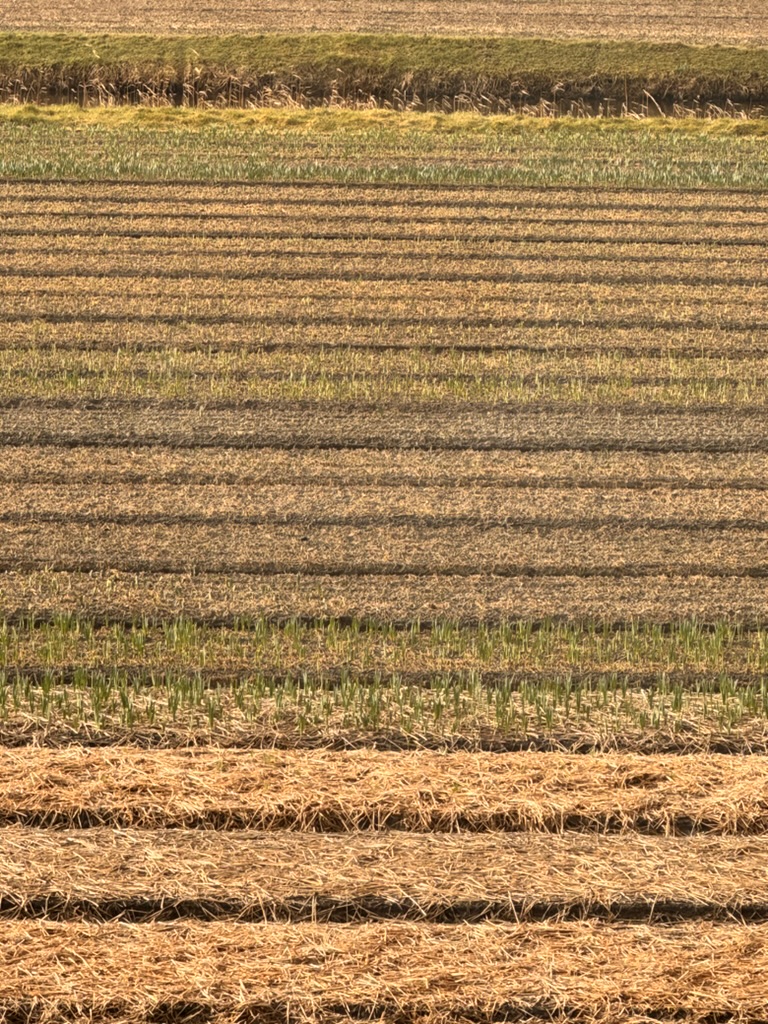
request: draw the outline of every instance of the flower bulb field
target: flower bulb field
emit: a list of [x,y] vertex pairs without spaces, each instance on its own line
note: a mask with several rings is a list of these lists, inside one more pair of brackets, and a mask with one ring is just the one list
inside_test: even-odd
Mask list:
[[650,3],[630,11],[578,2],[327,6],[53,3],[21,0],[0,24],[0,282],[0,1020],[9,1024],[503,1024],[761,1024],[768,1015],[768,101],[768,7]]

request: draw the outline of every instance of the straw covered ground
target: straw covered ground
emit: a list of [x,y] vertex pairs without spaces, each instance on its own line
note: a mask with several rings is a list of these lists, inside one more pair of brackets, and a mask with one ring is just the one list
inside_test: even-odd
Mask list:
[[[219,919],[234,916],[251,922],[361,922],[365,920],[410,920],[453,923],[459,920],[564,920],[608,917],[615,921],[720,920],[735,916],[757,923],[768,916],[768,884],[764,872],[766,837],[696,835],[684,838],[664,836],[521,833],[468,834],[358,831],[350,834],[129,828],[118,831],[108,828],[43,830],[10,824],[0,832],[0,913],[7,918],[49,917],[64,921]],[[716,858],[721,871],[714,875],[707,865]]]
[[768,822],[765,797],[768,774],[764,757],[739,758],[728,755],[660,755],[651,761],[639,754],[589,755],[526,752],[514,754],[441,752],[319,751],[225,751],[218,749],[147,751],[131,747],[1,750],[0,759],[5,769],[0,794],[0,820],[4,823],[156,828],[172,827],[350,832],[391,827],[416,832],[561,831],[638,831],[652,835],[701,833],[764,833]]
[[[4,186],[3,389],[0,436],[10,455],[3,472],[16,482],[0,507],[4,569],[15,571],[11,615],[51,609],[35,580],[68,594],[59,611],[133,616],[122,581],[147,593],[168,581],[193,619],[202,617],[194,591],[206,577],[209,614],[217,619],[263,614],[420,619],[559,615],[552,587],[577,595],[567,614],[626,619],[621,589],[643,579],[644,609],[670,607],[686,587],[690,614],[758,621],[766,610],[758,582],[768,571],[761,461],[768,448],[764,406],[766,295],[756,262],[768,211],[761,193],[404,188],[313,185],[19,185]],[[135,480],[122,484],[105,476],[131,466]],[[184,465],[183,487],[171,465]]]
[[722,1017],[760,1020],[768,995],[763,955],[768,904],[764,866],[766,776],[763,758],[452,754],[263,752],[94,750],[72,747],[66,750],[1,752],[0,911],[3,922],[0,1004],[9,1019],[53,1020],[86,1015],[92,1021],[259,1020],[509,1020],[709,1020]]
[[[47,1021],[76,1010],[95,1020],[166,1020],[193,1015],[206,1020],[350,1020],[363,1014],[386,1020],[526,1019],[583,1020],[679,1020],[703,1022],[719,1015],[759,1020],[766,1002],[765,926],[688,923],[665,928],[584,923],[501,925],[366,924],[357,926],[300,924],[257,926],[232,922],[209,924],[69,924],[26,922],[3,926],[3,947],[10,964],[0,984],[0,998],[17,1019],[29,1015]],[[37,977],[34,999],[18,999],[30,976]]]
[[205,33],[213,34],[299,31],[408,32],[420,35],[507,35],[572,38],[636,39],[675,42],[763,45],[768,44],[768,12],[762,0],[737,10],[720,0],[674,4],[667,0],[651,0],[630,9],[619,9],[605,0],[596,3],[583,0],[562,0],[545,4],[532,0],[507,4],[499,2],[482,4],[475,0],[458,8],[445,1],[421,0],[417,3],[391,2],[386,5],[332,0],[321,5],[276,3],[256,7],[244,0],[160,3],[154,0],[138,5],[98,4],[91,0],[73,0],[43,4],[38,0],[23,0],[8,7],[0,16],[0,30],[35,31]]
[[[768,283],[761,260],[768,220],[764,165],[762,127],[572,125],[361,115],[352,112],[58,111],[0,114],[0,225],[0,1019],[12,1024],[136,1024],[529,1022],[755,1024],[768,1018],[768,632],[768,418],[766,414]],[[696,30],[759,34],[761,12],[736,20],[710,4]],[[79,26],[97,29],[113,12],[79,7]],[[643,23],[663,38],[666,14],[653,6]],[[482,13],[486,32],[504,29],[493,6]],[[216,12],[189,5],[189,18],[218,18]],[[18,24],[37,16],[22,3]]]

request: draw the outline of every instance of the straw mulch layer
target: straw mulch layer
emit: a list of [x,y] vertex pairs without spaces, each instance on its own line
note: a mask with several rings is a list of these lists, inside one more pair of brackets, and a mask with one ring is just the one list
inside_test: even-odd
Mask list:
[[764,837],[664,837],[571,835],[463,835],[389,833],[346,836],[288,833],[111,830],[43,830],[12,825],[0,831],[0,912],[9,916],[135,920],[236,917],[251,921],[346,921],[385,918],[456,921],[492,918],[516,921],[596,916],[647,921],[694,918],[768,918],[768,839]]
[[0,569],[51,569],[68,572],[116,570],[129,573],[254,573],[258,575],[365,576],[475,576],[479,574],[506,577],[659,577],[667,571],[679,577],[768,577],[768,535],[753,524],[744,529],[666,528],[592,525],[558,526],[473,526],[453,522],[437,526],[403,525],[383,520],[375,526],[341,525],[323,526],[317,520],[288,525],[151,523],[136,525],[89,523],[71,524],[47,523],[0,524]]
[[566,1017],[581,1020],[622,1020],[672,1017],[688,1021],[763,1018],[768,1004],[768,926],[697,922],[664,928],[583,923],[448,926],[400,923],[343,926],[306,924],[256,926],[236,923],[106,924],[19,922],[4,925],[1,941],[0,1005],[17,1020],[32,1008],[37,1019],[52,1020],[78,1009],[85,1017],[165,1020],[183,1017],[183,1007],[206,1007],[219,1013],[243,1012],[263,1020],[321,1019],[330,1013],[410,1019]]
[[671,755],[649,758],[641,755],[493,754],[488,753],[273,751],[86,749],[74,747],[62,750],[38,749],[0,750],[0,823],[107,826],[180,827],[345,832],[389,827],[415,831],[641,831],[653,834],[701,832],[761,832],[768,828],[768,760],[720,755]]
[[[283,653],[261,635],[275,671],[303,672],[309,651],[293,619],[385,620],[356,661],[336,636],[322,665],[348,700],[341,671],[379,702],[367,738],[390,727],[374,671],[411,635],[410,686],[425,702],[430,672],[458,670],[454,623],[517,619],[509,635],[524,636],[532,620],[589,618],[595,643],[602,622],[679,622],[677,649],[654,627],[655,657],[628,637],[610,650],[610,671],[632,670],[625,705],[644,714],[625,727],[607,698],[588,721],[591,745],[668,743],[668,749],[766,750],[765,645],[753,637],[729,680],[728,629],[766,620],[768,431],[763,382],[768,289],[755,281],[768,213],[765,196],[496,190],[34,185],[20,183],[0,198],[6,259],[0,278],[6,392],[0,402],[0,621],[0,915],[0,1022],[293,1022],[385,1019],[393,1024],[517,1020],[754,1023],[768,1019],[768,758],[711,754],[569,753],[586,735],[550,707],[549,753],[459,752],[469,735],[456,726],[444,750],[348,750],[366,731],[327,713],[338,749],[295,749],[318,738],[302,688],[283,732],[269,716],[285,693],[256,714],[233,686],[216,706],[201,674],[194,721],[182,716],[195,669],[257,670],[259,616],[288,624]],[[717,675],[723,687],[696,706],[667,688],[683,709],[670,727],[646,675],[653,656],[659,674],[687,669],[686,686]],[[190,676],[167,688],[109,676],[123,665],[161,672],[161,649]],[[486,656],[498,674],[521,669],[524,656],[491,637]],[[503,748],[518,690],[479,731]],[[239,638],[203,639],[181,619],[238,624]],[[94,630],[101,631],[97,673],[82,676]],[[88,618],[40,630],[34,624],[70,613]],[[226,749],[259,734],[265,749]],[[577,669],[572,646],[557,671]]]
[[737,8],[717,0],[673,4],[668,0],[654,0],[639,7],[618,9],[607,0],[562,0],[544,5],[532,0],[510,4],[497,1],[487,3],[469,2],[458,7],[442,2],[391,0],[386,4],[368,4],[359,0],[321,5],[279,1],[262,7],[242,0],[174,0],[162,3],[152,0],[138,6],[82,0],[58,0],[43,5],[39,0],[21,0],[3,11],[0,28],[33,31],[205,33],[329,31],[387,32],[448,35],[509,35],[564,38],[638,39],[671,42],[766,45],[768,41],[768,21],[763,3]]
[[45,570],[27,572],[9,571],[0,575],[0,610],[6,619],[25,617],[51,618],[62,614],[125,621],[183,617],[209,622],[231,623],[236,617],[288,619],[371,618],[398,623],[429,623],[438,620],[498,622],[507,619],[603,619],[614,623],[638,618],[665,623],[678,620],[683,613],[706,623],[731,618],[755,625],[768,619],[768,592],[764,579],[651,576],[628,578],[615,577],[503,578],[488,575],[458,576],[302,576],[296,573],[274,576],[237,574],[127,573],[114,569],[104,572],[66,572]]

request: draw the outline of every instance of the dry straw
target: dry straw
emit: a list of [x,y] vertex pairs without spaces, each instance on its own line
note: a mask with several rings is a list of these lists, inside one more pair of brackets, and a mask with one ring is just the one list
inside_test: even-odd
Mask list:
[[395,923],[353,926],[283,925],[258,926],[233,923],[111,924],[99,925],[20,922],[5,924],[0,942],[0,1004],[15,1021],[33,1010],[36,1019],[51,1021],[75,1010],[94,1019],[170,1021],[183,1016],[184,1007],[219,1016],[241,1012],[248,1019],[324,1019],[333,1014],[397,1017],[401,1022],[425,1017],[431,1022],[450,1019],[540,1016],[588,1021],[674,1019],[687,1021],[764,1019],[768,998],[768,927],[700,922],[665,927],[595,925],[591,923],[449,926]]
[[91,749],[0,750],[0,821],[7,823],[157,827],[174,826],[214,828],[343,832],[391,827],[416,831],[640,831],[657,834],[698,832],[761,833],[768,827],[768,763],[762,758],[736,758],[725,755],[644,756],[640,755],[493,754],[486,753],[274,751]]
[[350,836],[289,833],[221,832],[182,830],[48,830],[11,826],[0,830],[0,908],[5,916],[141,920],[233,917],[256,921],[355,921],[378,918],[457,921],[487,918],[510,920],[600,917],[650,921],[699,918],[765,919],[768,905],[768,839],[720,836],[666,837],[520,834],[512,835],[361,833]]

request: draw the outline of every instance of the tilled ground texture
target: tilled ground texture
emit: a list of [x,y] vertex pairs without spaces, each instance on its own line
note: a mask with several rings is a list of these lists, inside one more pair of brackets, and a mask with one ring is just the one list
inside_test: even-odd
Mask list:
[[763,460],[768,451],[765,394],[768,293],[758,261],[768,222],[768,201],[760,194],[462,188],[18,183],[2,187],[2,441],[9,489],[0,501],[1,567],[16,574],[1,598],[6,615],[55,610],[37,583],[46,574],[48,593],[67,593],[59,611],[130,617],[140,611],[127,589],[146,593],[146,612],[168,614],[165,592],[195,619],[245,615],[474,620],[565,615],[625,620],[633,600],[637,613],[669,621],[671,608],[711,620],[730,615],[756,624],[767,612],[762,580],[768,573]]
[[55,31],[189,33],[340,31],[431,33],[441,35],[509,35],[563,38],[634,39],[675,42],[765,45],[768,40],[768,10],[762,0],[737,8],[720,0],[674,4],[667,0],[650,0],[631,8],[619,8],[607,1],[565,0],[545,4],[540,0],[482,3],[477,0],[458,6],[446,0],[420,0],[416,3],[394,0],[386,4],[327,0],[322,4],[289,4],[282,0],[266,5],[255,5],[244,0],[187,3],[180,0],[162,4],[155,0],[123,6],[113,2],[99,5],[92,0],[68,0],[44,4],[37,0],[22,0],[0,13],[0,30]]
[[0,225],[0,1016],[12,1022],[392,1021],[752,1022],[768,1016],[768,633],[768,420],[766,413],[768,286],[763,265],[768,198],[756,193],[331,186],[18,183],[1,186]]

